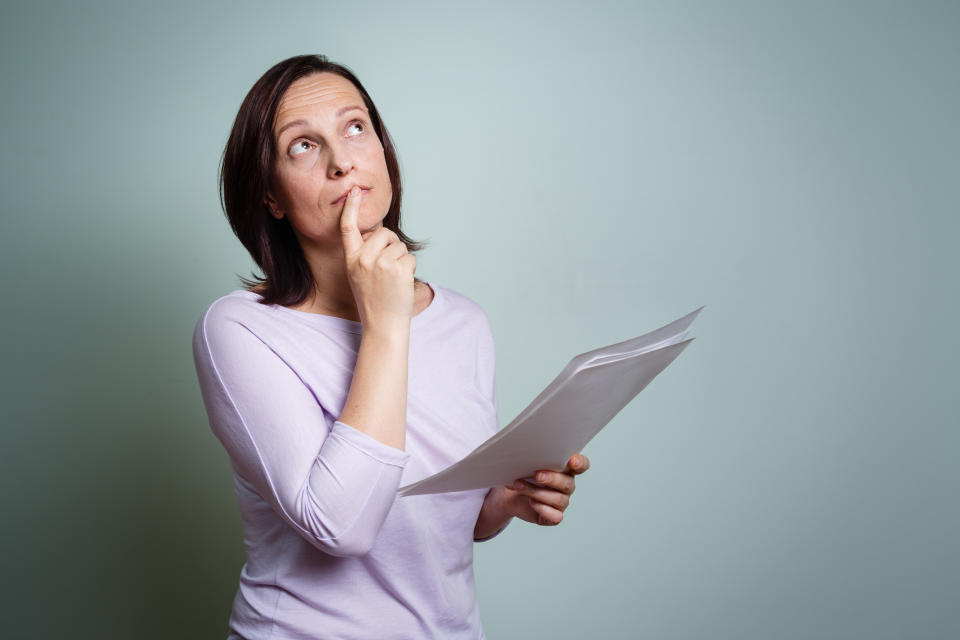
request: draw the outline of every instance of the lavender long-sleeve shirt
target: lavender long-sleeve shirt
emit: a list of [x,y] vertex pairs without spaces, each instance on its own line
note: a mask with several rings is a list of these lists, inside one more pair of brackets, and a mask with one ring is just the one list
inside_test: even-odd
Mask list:
[[494,381],[494,346],[488,318],[478,303],[451,289],[433,284],[434,300],[411,320],[408,378],[406,450],[395,449],[338,420],[347,397],[361,339],[360,322],[261,304],[257,293],[239,289],[213,302],[197,323],[193,343],[195,363],[210,426],[229,454],[243,525],[246,556],[229,622],[230,637],[250,640],[324,638],[428,639],[484,638],[474,584],[473,532],[486,490],[398,497],[398,487],[423,479],[460,459],[497,431],[497,402]]

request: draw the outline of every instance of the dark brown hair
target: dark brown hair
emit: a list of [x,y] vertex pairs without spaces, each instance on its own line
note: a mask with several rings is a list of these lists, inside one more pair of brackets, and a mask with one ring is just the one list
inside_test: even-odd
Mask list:
[[402,183],[394,145],[371,98],[355,75],[345,66],[330,61],[323,55],[303,55],[289,58],[273,66],[253,85],[241,105],[222,156],[219,179],[221,204],[234,232],[265,275],[261,278],[252,273],[252,281],[236,274],[246,288],[263,284],[262,303],[289,306],[303,302],[315,284],[312,273],[288,218],[275,219],[270,213],[264,200],[273,183],[273,173],[276,151],[272,128],[276,112],[282,96],[291,84],[298,79],[315,73],[330,72],[346,78],[357,88],[369,113],[373,127],[382,145],[392,188],[392,202],[382,224],[397,234],[410,253],[422,250],[427,244],[409,239],[400,229]]

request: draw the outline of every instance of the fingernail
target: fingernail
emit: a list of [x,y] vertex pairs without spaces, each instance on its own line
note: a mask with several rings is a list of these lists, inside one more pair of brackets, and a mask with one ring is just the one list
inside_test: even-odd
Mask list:
[[536,479],[540,482],[544,482],[546,479],[546,474],[544,473],[538,473],[536,477]]
[[351,189],[351,195],[357,195],[360,191],[359,187],[355,186]]

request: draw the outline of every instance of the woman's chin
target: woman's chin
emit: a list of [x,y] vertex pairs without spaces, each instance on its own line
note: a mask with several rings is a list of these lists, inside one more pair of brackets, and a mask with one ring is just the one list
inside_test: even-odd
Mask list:
[[382,219],[372,224],[366,225],[359,225],[359,228],[362,234],[365,233],[371,233],[376,230],[383,226],[382,223]]
[[364,241],[378,229],[382,226],[381,222],[371,226],[365,229],[361,227],[361,236]]

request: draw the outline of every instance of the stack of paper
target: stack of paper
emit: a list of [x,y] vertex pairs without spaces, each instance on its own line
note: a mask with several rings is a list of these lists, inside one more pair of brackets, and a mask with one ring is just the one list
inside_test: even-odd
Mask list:
[[676,358],[694,338],[688,338],[689,326],[703,307],[696,310],[650,333],[575,356],[557,377],[510,423],[461,460],[431,476],[397,490],[401,496],[468,490],[512,484],[517,478],[530,478],[540,469],[564,470],[569,458],[580,451],[610,420]]

